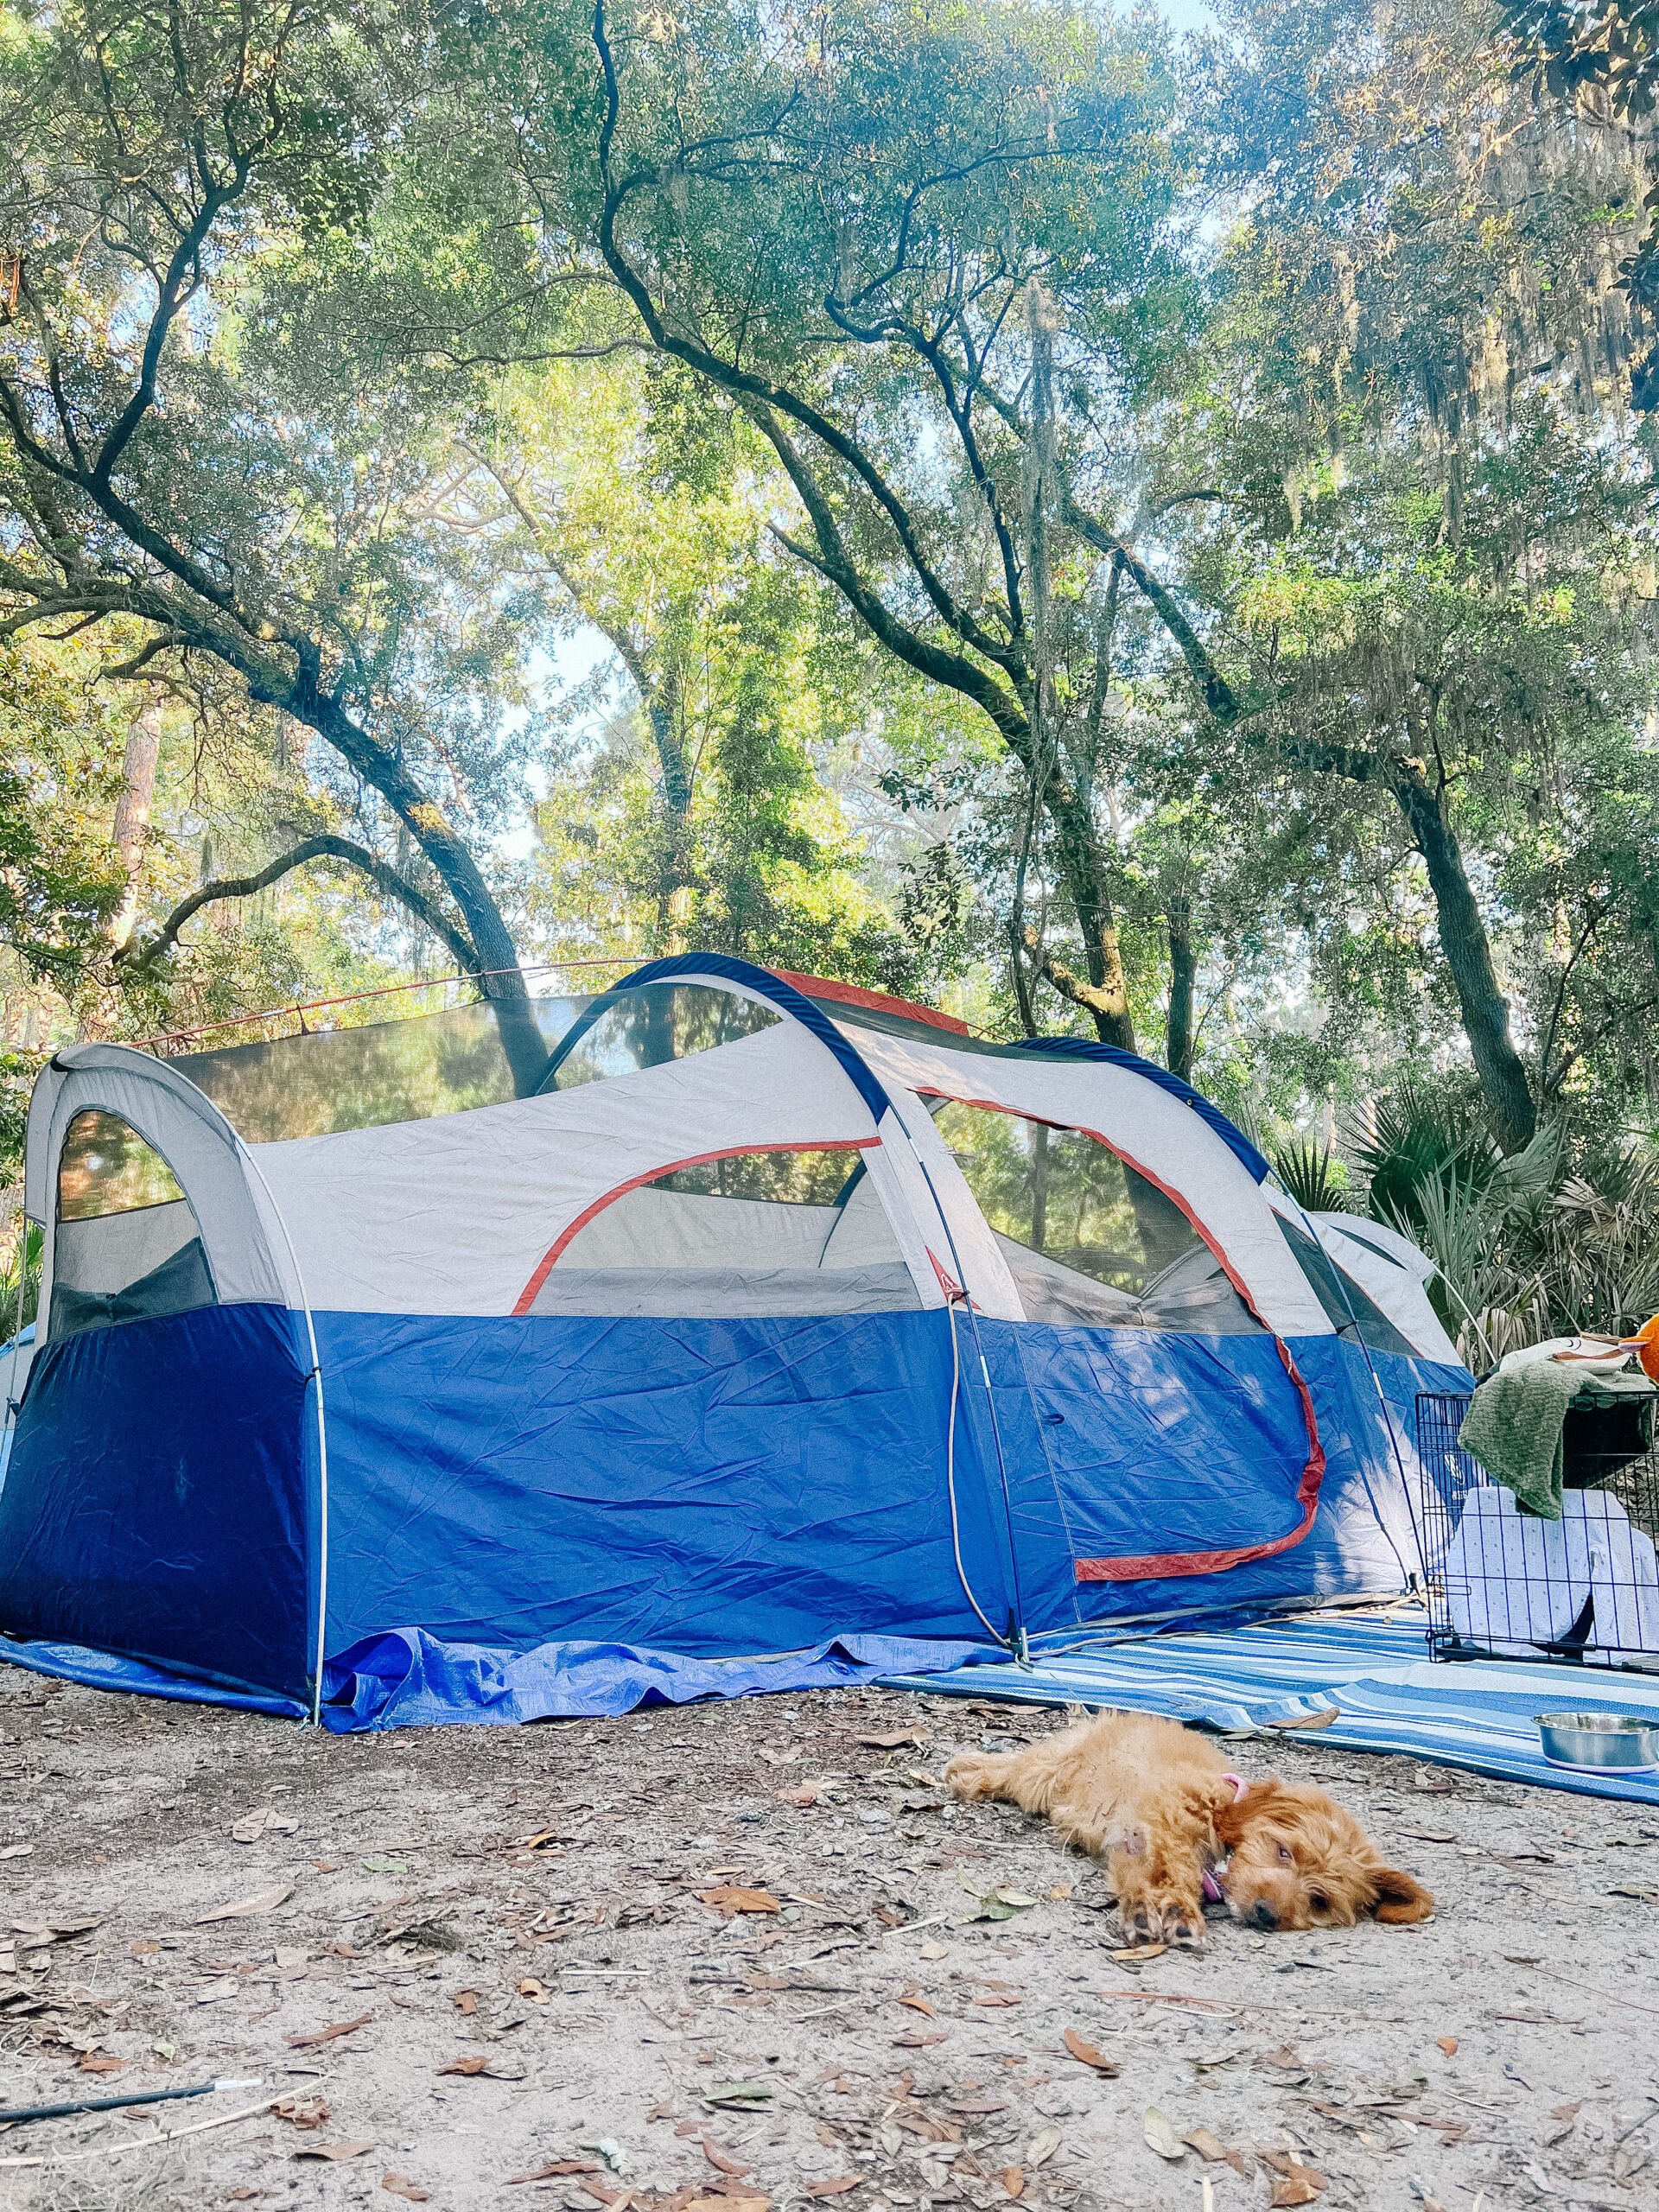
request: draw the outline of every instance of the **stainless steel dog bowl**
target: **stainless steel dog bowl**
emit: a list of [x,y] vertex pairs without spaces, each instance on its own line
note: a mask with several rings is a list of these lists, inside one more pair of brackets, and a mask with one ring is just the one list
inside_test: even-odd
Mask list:
[[1659,1765],[1659,1723],[1627,1719],[1611,1713],[1554,1711],[1536,1714],[1545,1758],[1552,1764],[1579,1769],[1643,1770]]

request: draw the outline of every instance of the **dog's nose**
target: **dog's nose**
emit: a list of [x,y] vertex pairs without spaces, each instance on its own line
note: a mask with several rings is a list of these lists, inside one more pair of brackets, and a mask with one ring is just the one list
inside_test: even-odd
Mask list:
[[1273,1906],[1264,1899],[1256,1903],[1253,1909],[1252,1917],[1256,1926],[1265,1930],[1275,1929],[1279,1923],[1279,1915]]

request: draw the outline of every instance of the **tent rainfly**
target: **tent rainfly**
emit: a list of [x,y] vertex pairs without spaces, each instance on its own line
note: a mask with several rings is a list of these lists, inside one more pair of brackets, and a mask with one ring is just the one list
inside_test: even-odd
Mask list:
[[66,1047],[41,1075],[29,1114],[25,1208],[46,1230],[41,1317],[0,1498],[0,1654],[58,1670],[311,1713],[336,1727],[620,1707],[639,1695],[844,1678],[857,1663],[944,1665],[970,1643],[1072,1640],[1121,1622],[1400,1590],[1417,1564],[1408,1503],[1414,1393],[1468,1385],[1422,1288],[1429,1265],[1403,1237],[1345,1215],[1303,1215],[1239,1129],[1179,1078],[1122,1052],[1067,1039],[989,1045],[931,1009],[719,956],[655,961],[600,997],[486,1001],[430,1016],[169,1059],[108,1044]]

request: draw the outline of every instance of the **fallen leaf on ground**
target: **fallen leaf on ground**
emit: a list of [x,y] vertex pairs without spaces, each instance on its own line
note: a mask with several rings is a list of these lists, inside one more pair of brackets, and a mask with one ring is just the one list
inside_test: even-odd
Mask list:
[[804,1786],[779,1789],[775,1794],[779,1801],[804,1808],[810,1807],[817,1802],[822,1792],[821,1786]]
[[516,2185],[568,2176],[596,2173],[601,2170],[594,2162],[577,2159],[554,2161],[532,2173],[508,2178],[504,2185]]
[[770,2199],[765,2196],[739,2196],[721,2194],[692,2197],[682,2209],[682,2212],[768,2212]]
[[1052,1900],[1061,1901],[1070,1898],[1074,1892],[1074,1884],[1054,1884],[1047,1893]]
[[256,2198],[262,2193],[257,2190],[249,2185],[244,2185],[230,2192],[227,2202],[244,2202]]
[[1268,1726],[1281,1732],[1294,1731],[1308,1732],[1326,1729],[1340,1716],[1340,1707],[1331,1706],[1307,1716],[1295,1717],[1268,1722]]
[[325,2124],[331,2116],[331,2108],[321,2097],[308,2099],[289,2095],[273,2101],[269,2109],[271,2113],[303,2131],[316,2130]]
[[701,2101],[706,2105],[730,2108],[755,2109],[770,2101],[773,2094],[771,2086],[763,2082],[714,2083],[702,2094]]
[[1549,2116],[1557,2121],[1570,2122],[1575,2119],[1582,2106],[1581,2100],[1551,2108]]
[[856,1739],[861,1747],[887,1750],[895,1749],[906,1745],[924,1745],[926,1740],[925,1731],[919,1727],[913,1727],[882,1733],[860,1735]]
[[1019,2006],[1023,2001],[1019,1995],[1011,1993],[992,1993],[974,1997],[970,2001],[977,2006],[994,2008],[1008,2008]]
[[451,1993],[450,2001],[458,2012],[464,2016],[471,2016],[476,2012],[478,1998],[480,1993],[472,1988],[467,1988]]
[[380,2187],[383,2190],[414,2202],[424,2202],[429,2201],[429,2193],[414,2184],[409,2178],[393,2172],[384,2175]]
[[1148,2107],[1143,2114],[1143,2132],[1145,2142],[1161,2158],[1171,2162],[1181,2161],[1185,2156],[1185,2145],[1167,2119],[1157,2107]]
[[284,2041],[289,2047],[296,2050],[317,2047],[349,2034],[371,2023],[374,2017],[372,2012],[367,2012],[349,2021],[330,2025],[317,2031],[285,2036]]
[[1151,1943],[1144,1945],[1115,1949],[1109,1954],[1116,1961],[1149,1961],[1165,1955],[1169,1947],[1162,1943]]
[[270,1830],[282,1834],[294,1832],[299,1827],[296,1820],[278,1815],[273,1807],[265,1807],[246,1815],[232,1824],[230,1832],[232,1840],[241,1844],[251,1844]]
[[781,1910],[780,1902],[766,1891],[728,1884],[697,1893],[701,1902],[715,1909],[723,1917],[774,1913]]
[[366,1955],[348,1942],[339,1941],[329,1947],[330,1955],[350,1960],[356,1960],[363,1957]]
[[384,1856],[364,1857],[359,1862],[362,1870],[369,1872],[405,1874],[410,1871],[409,1862]]
[[1086,2041],[1076,2030],[1067,2029],[1062,2037],[1065,2046],[1073,2057],[1105,2076],[1116,2076],[1119,2070],[1117,2064],[1107,2058],[1095,2045]]
[[901,1994],[897,2000],[900,2004],[924,2014],[931,2018],[937,2017],[935,2007],[924,1997],[913,1991]]
[[806,2194],[817,2197],[825,2197],[842,2194],[858,2187],[860,2177],[843,2176],[805,2183]]
[[919,1947],[918,1956],[925,1960],[935,1961],[948,1956],[948,1946],[934,1939],[930,1939]]
[[646,2113],[647,2125],[675,2117],[672,2099],[661,2101]]
[[129,1943],[129,1952],[130,1956],[137,1958],[158,1955],[162,1948],[160,1942],[152,1939],[145,1939]]
[[20,1843],[0,1847],[0,1860],[8,1860],[33,1853],[34,1845],[28,1843]]
[[109,2075],[122,2069],[125,2062],[108,2054],[89,2053],[80,2057],[79,2070],[93,2074]]
[[537,2004],[545,2005],[550,2001],[547,1991],[543,1984],[535,1977],[524,1977],[516,1984],[516,1993]]
[[917,2049],[932,2046],[949,2039],[945,2032],[930,2033],[911,2029],[897,2040],[895,2047],[904,2049]]
[[1411,1826],[1402,1826],[1398,1832],[1412,1839],[1440,1843],[1455,1843],[1458,1840],[1457,1833],[1440,1828],[1433,1829]]
[[1058,2148],[1063,2139],[1063,2132],[1058,2126],[1050,2125],[1040,2131],[1029,2145],[1027,2155],[1027,2164],[1036,2167],[1045,2164]]
[[1637,1900],[1649,1904],[1659,1904],[1659,1890],[1632,1885],[1620,1885],[1610,1889],[1608,1895]]
[[235,1918],[261,1916],[276,1910],[294,1894],[293,1883],[277,1885],[253,1894],[232,1905],[212,1911],[198,1918],[193,1924],[200,1927]]
[[467,2054],[437,2069],[439,2075],[475,2075],[485,2072],[489,2062],[487,2054]]
[[519,1849],[537,1850],[544,1848],[556,1840],[559,1833],[556,1828],[547,1827],[518,1840],[514,1847]]
[[1437,2045],[1447,2057],[1455,2056],[1459,2047],[1458,2038],[1449,2036],[1436,2038]]
[[718,2143],[705,2136],[702,2143],[702,2152],[709,2163],[721,2173],[736,2177],[745,2177],[752,2171],[748,2164],[734,2158]]
[[1025,2183],[1023,2172],[1020,2166],[1012,2164],[1001,2170],[1000,2177],[1005,2190],[1010,2197],[1017,2199],[1023,2192]]
[[1242,2153],[1229,2151],[1210,2128],[1201,2126],[1185,2132],[1181,2139],[1184,2143],[1198,2152],[1199,2156],[1207,2162],[1225,2162],[1242,2174],[1246,2171]]
[[355,2141],[303,2145],[293,2154],[297,2158],[319,2158],[335,2162],[351,2159],[364,2154],[375,2146],[369,2141]]
[[[1284,2152],[1264,2150],[1256,2154],[1282,2179],[1274,2188],[1272,2202],[1275,2206],[1294,2206],[1307,2203],[1330,2186],[1328,2178],[1320,2171],[1294,2159]],[[1281,2195],[1281,2189],[1299,2193]]]

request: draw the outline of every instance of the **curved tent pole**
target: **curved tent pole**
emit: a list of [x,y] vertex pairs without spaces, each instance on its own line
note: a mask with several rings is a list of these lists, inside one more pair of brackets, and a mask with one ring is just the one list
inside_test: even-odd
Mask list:
[[[1028,1644],[1012,1521],[1012,1505],[1000,1426],[977,1318],[951,1228],[925,1158],[897,1109],[888,1104],[925,1181],[946,1240],[961,1289],[959,1300],[946,1293],[946,1308],[950,1317],[953,1357],[953,1376],[946,1471],[958,1575],[971,1607],[999,1643],[1008,1649],[1021,1665],[1029,1665]],[[1014,1604],[1012,1630],[1001,1636],[991,1627],[969,1586],[962,1560],[957,1530],[954,1469],[956,1407],[960,1367],[955,1307],[959,1301],[966,1306],[986,1395],[1003,1503]]]
[[317,1622],[311,1723],[319,1726],[326,1637],[328,1562],[328,1475],[323,1378],[312,1312],[297,1255],[284,1215],[249,1147],[238,1135],[235,1138],[236,1147],[246,1166],[255,1174],[282,1230],[304,1313],[312,1364],[308,1380],[315,1383],[319,1452],[319,1541]]
[[[1306,1210],[1275,1173],[1274,1178],[1282,1193],[1295,1207],[1317,1249],[1326,1255],[1347,1307],[1353,1341],[1358,1344],[1370,1376],[1391,1451],[1410,1508],[1411,1491],[1393,1418],[1370,1347],[1366,1343],[1344,1269],[1325,1246]],[[1361,1477],[1370,1503],[1408,1589],[1414,1579],[1402,1557],[1370,1487],[1370,1476],[1362,1457],[1359,1463]]]
[[[1025,1662],[1027,1640],[1005,1457],[982,1342],[951,1229],[926,1164],[882,1083],[854,1046],[801,989],[770,969],[729,955],[687,953],[648,962],[620,980],[605,996],[659,982],[704,976],[742,984],[791,1015],[826,1046],[861,1095],[878,1128],[886,1114],[893,1113],[923,1174],[950,1249],[966,1306],[985,1389],[1002,1497],[1014,1605],[1013,1630],[995,1639]],[[953,1386],[951,1424],[947,1457],[954,1531],[955,1522],[954,1455],[956,1392]],[[972,1610],[989,1627],[963,1573],[958,1548],[957,1570]],[[956,1342],[953,1303],[947,1295],[946,1305],[951,1311],[953,1352]]]

